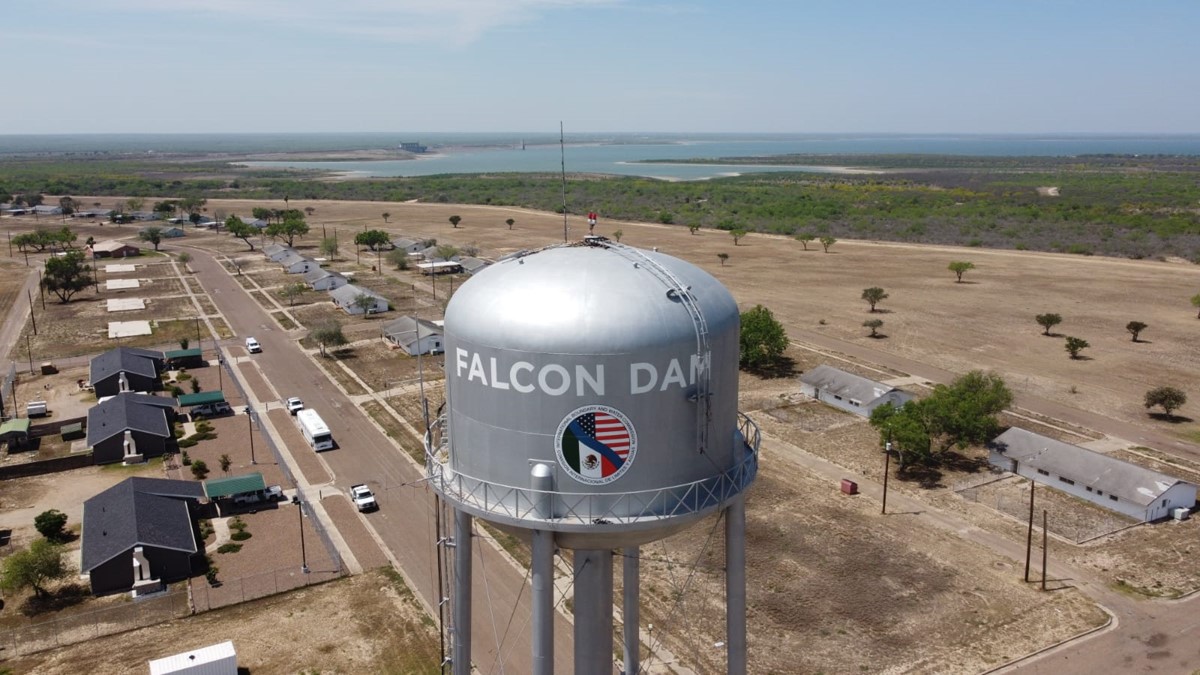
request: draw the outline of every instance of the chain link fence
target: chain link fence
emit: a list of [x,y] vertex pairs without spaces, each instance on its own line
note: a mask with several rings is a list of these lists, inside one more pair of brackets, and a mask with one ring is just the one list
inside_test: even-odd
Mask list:
[[[1048,527],[1051,534],[1076,544],[1081,544],[1139,524],[1136,520],[1122,514],[1109,511],[1078,498],[1039,484],[1034,495],[1034,527],[1040,530],[1043,510],[1048,511]],[[959,490],[958,494],[965,499],[988,507],[1024,523],[1028,521],[1030,510],[1030,484],[1028,480],[1011,477]]]

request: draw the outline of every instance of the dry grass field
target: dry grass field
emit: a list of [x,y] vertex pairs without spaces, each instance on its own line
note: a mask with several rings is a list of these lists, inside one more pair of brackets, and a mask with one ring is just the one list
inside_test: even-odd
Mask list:
[[[1200,267],[1184,263],[1117,260],[1053,254],[844,241],[829,250],[780,237],[749,235],[735,245],[728,233],[640,223],[613,223],[601,219],[596,233],[611,236],[620,229],[623,243],[660,250],[705,267],[728,287],[744,309],[760,303],[774,311],[796,343],[788,352],[797,373],[826,361],[880,380],[909,374],[888,365],[894,355],[958,373],[978,368],[997,370],[1014,390],[1111,417],[1131,429],[1152,428],[1196,440],[1200,426],[1189,419],[1173,425],[1148,416],[1140,401],[1147,388],[1172,383],[1200,399],[1200,351],[1193,346],[1200,323],[1187,299],[1200,291]],[[751,662],[755,672],[976,672],[1103,621],[1103,615],[1072,589],[1042,595],[1019,583],[1019,570],[991,552],[902,518],[879,518],[876,505],[840,496],[833,486],[790,461],[791,448],[830,460],[854,475],[879,478],[878,436],[863,420],[801,399],[795,379],[742,376],[740,401],[767,433],[759,482],[752,491],[748,510]],[[291,208],[313,207],[307,246],[336,229],[344,242],[366,227],[458,245],[477,245],[488,258],[563,241],[562,215],[481,206],[291,201]],[[720,532],[703,526],[643,550],[645,612],[672,651],[704,672],[717,672],[722,638]],[[1178,536],[1194,539],[1194,524],[1135,528],[1085,547],[1070,547],[1063,555],[1142,594],[1173,596],[1196,587],[1197,577],[1178,564],[1144,565],[1149,558],[1172,550],[1181,558],[1193,552]],[[302,326],[337,317],[351,340],[378,336],[378,326],[405,309],[374,319],[352,319],[308,292],[291,308],[276,294],[285,277],[238,239],[206,231],[164,244],[164,252],[197,245],[226,254],[243,266],[243,286],[266,289],[257,299],[270,308],[278,301]],[[898,481],[896,488],[1007,536],[1017,532],[1012,519],[965,500],[949,488],[987,479],[974,448],[933,480]],[[377,341],[351,349],[342,362],[372,389],[385,389],[412,377],[412,360],[388,354]],[[412,272],[385,271],[379,288],[404,294],[428,317],[446,300],[441,286],[434,302],[425,279]],[[858,365],[806,347],[816,338],[831,338],[874,351],[873,363]],[[248,214],[254,206],[284,207],[283,202],[213,201],[209,214]],[[387,402],[413,423],[421,418],[415,391],[390,396]],[[868,286],[882,286],[890,295],[873,316],[858,295]],[[1033,315],[1050,311],[1064,315],[1057,337],[1044,336]],[[356,265],[345,242],[335,268],[370,275],[371,255]],[[1024,419],[1021,424],[1078,442],[1095,435],[1069,427],[1065,431]],[[1090,341],[1083,359],[1071,360],[1062,346],[1066,334]],[[946,266],[959,259],[976,265],[960,285]],[[354,395],[364,391],[338,364],[326,365]],[[882,318],[884,339],[870,339],[861,324],[867,318]],[[1135,344],[1123,326],[1133,319],[1150,325]],[[571,240],[587,232],[583,218],[569,217]],[[1186,418],[1200,418],[1195,401],[1179,411]],[[700,561],[694,577],[681,562]],[[463,217],[458,229],[447,221],[452,214]],[[1143,454],[1142,463],[1171,460]],[[371,410],[382,424],[388,413]]]

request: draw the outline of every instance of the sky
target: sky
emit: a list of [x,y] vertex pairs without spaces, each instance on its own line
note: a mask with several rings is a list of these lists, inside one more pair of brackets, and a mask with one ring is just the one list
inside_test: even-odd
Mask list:
[[1087,0],[840,0],[4,0],[0,23],[0,57],[9,85],[0,103],[0,134],[298,132],[554,132],[560,124],[581,132],[939,133],[1200,133],[1200,3],[1195,0]]

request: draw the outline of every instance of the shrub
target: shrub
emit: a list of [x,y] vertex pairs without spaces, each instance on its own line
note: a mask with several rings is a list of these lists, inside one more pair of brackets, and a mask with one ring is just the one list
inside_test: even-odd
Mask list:
[[202,460],[195,460],[191,466],[191,471],[194,477],[199,480],[205,479],[209,472],[205,462]]
[[238,531],[231,533],[230,538],[235,541],[243,541],[248,539],[252,537],[251,533],[243,531]]
[[35,527],[40,534],[47,539],[53,541],[60,541],[64,538],[65,532],[65,527],[68,519],[67,515],[55,509],[50,509],[36,516],[34,520]]
[[229,542],[221,545],[217,548],[217,552],[222,554],[231,553],[235,553],[241,550],[242,546],[241,544]]

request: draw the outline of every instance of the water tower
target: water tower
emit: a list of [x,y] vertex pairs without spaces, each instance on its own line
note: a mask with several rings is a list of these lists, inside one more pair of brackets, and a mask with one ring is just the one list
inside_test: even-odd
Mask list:
[[677,258],[588,236],[583,243],[559,245],[501,261],[472,278],[453,296],[445,315],[446,407],[426,436],[427,469],[432,485],[455,510],[455,579],[453,589],[453,673],[470,673],[471,579],[471,529],[473,516],[527,534],[532,543],[532,650],[535,675],[547,675],[553,671],[553,556],[557,547],[574,549],[574,662],[577,675],[611,675],[613,664],[613,549],[623,549],[625,670],[634,674],[638,668],[638,546],[672,534],[721,509],[725,516],[728,673],[746,672],[744,492],[757,474],[758,429],[738,411],[739,312],[731,294],[710,274]]

